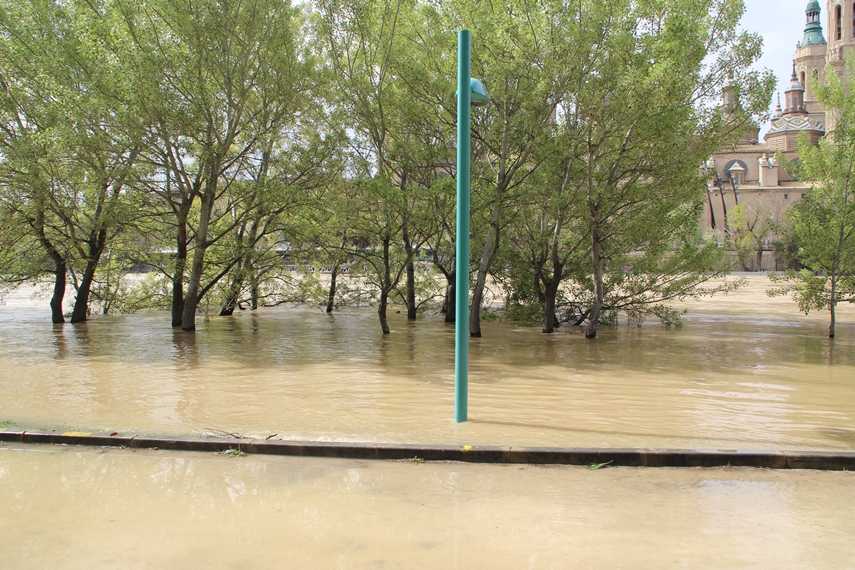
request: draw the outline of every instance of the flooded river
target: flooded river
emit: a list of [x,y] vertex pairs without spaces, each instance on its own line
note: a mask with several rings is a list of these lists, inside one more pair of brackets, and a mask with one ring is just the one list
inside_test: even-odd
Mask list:
[[827,314],[801,316],[790,299],[766,299],[767,280],[753,276],[749,289],[692,305],[682,328],[668,328],[653,322],[637,327],[602,328],[596,341],[586,341],[581,331],[567,326],[554,335],[544,335],[537,329],[500,322],[485,322],[483,339],[471,339],[470,423],[453,423],[453,327],[433,317],[409,324],[402,314],[392,313],[392,335],[382,336],[372,309],[345,309],[332,317],[312,308],[275,308],[200,321],[196,335],[171,330],[165,312],[97,317],[82,325],[51,326],[46,307],[12,296],[0,310],[0,421],[31,429],[98,430],[167,435],[225,432],[278,439],[486,445],[750,449],[855,450],[855,309],[841,306],[837,340],[826,339]]
[[253,456],[232,458],[212,454],[26,446],[0,445],[0,567],[24,569],[184,568],[403,568],[410,569],[461,568],[852,568],[855,564],[855,477],[854,473],[736,469],[660,469],[552,467],[432,463],[374,462]]

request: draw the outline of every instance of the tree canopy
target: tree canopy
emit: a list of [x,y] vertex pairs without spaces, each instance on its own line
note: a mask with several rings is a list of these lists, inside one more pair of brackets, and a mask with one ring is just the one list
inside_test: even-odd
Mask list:
[[[790,211],[791,234],[798,247],[798,259],[805,269],[772,276],[772,280],[783,285],[768,292],[772,296],[792,294],[800,309],[806,313],[815,310],[829,310],[829,338],[835,338],[836,305],[843,301],[855,302],[855,91],[851,81],[847,85],[833,69],[828,69],[824,84],[815,82],[813,86],[817,98],[831,114],[834,120],[829,133],[814,147],[805,136],[799,139],[799,176],[812,187],[801,205]],[[855,68],[855,59],[848,62],[851,78]]]
[[[346,302],[377,304],[381,331],[388,334],[387,305],[400,298],[412,320],[427,303],[441,304],[449,321],[455,318],[452,286],[457,270],[471,274],[470,335],[481,336],[481,312],[500,291],[510,315],[537,315],[547,333],[564,321],[585,325],[588,338],[620,310],[639,322],[651,314],[673,323],[678,317],[667,302],[717,290],[705,284],[723,271],[719,250],[697,230],[706,181],[698,166],[713,152],[733,142],[767,109],[774,82],[770,73],[751,70],[762,49],[759,36],[740,29],[741,0],[496,1],[488,3],[447,0],[325,0],[292,4],[286,0],[229,1],[0,0],[0,276],[7,285],[53,277],[52,320],[61,323],[67,276],[76,290],[71,322],[83,321],[92,310],[133,310],[144,306],[171,308],[171,325],[192,332],[199,311],[229,315],[236,309],[308,299],[332,309]],[[473,113],[472,251],[468,260],[454,260],[453,192],[455,132],[456,32],[465,27],[473,33],[473,74],[488,86],[491,104]],[[151,273],[134,289],[118,284],[127,271],[146,267]],[[738,84],[740,104],[723,108],[720,94]],[[323,293],[320,269],[331,269]]]

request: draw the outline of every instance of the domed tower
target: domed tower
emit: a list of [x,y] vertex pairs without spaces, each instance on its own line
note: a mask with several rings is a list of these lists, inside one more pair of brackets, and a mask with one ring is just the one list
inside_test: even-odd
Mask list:
[[[722,91],[722,108],[727,111],[732,111],[740,107],[739,92],[739,88],[733,83],[729,81]],[[752,121],[746,126],[745,130],[740,138],[738,144],[743,145],[757,145],[759,140],[760,126]]]
[[806,115],[807,111],[805,105],[805,97],[806,89],[799,79],[796,67],[796,63],[794,60],[793,65],[793,70],[790,82],[790,87],[785,93],[785,101],[786,105],[783,116],[800,115]]
[[806,24],[803,38],[797,46],[796,59],[796,69],[798,80],[805,89],[804,98],[805,108],[811,118],[823,123],[825,122],[824,110],[817,100],[813,92],[812,80],[824,81],[825,70],[828,46],[824,36],[821,21],[821,10],[818,0],[810,0],[806,9]]
[[799,133],[806,132],[812,144],[817,144],[825,132],[822,122],[811,117],[806,108],[805,97],[806,91],[804,85],[800,82],[797,71],[797,65],[794,60],[789,89],[785,93],[785,107],[779,117],[777,109],[773,118],[771,127],[765,137],[765,141],[771,149],[787,152],[796,150],[797,146]]

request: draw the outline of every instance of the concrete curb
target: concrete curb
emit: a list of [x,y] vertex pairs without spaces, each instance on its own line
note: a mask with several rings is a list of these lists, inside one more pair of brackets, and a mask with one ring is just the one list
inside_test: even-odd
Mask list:
[[52,433],[0,430],[0,441],[34,444],[55,444],[139,448],[155,448],[165,450],[209,452],[221,452],[231,449],[237,449],[248,454],[278,455],[373,460],[397,460],[419,458],[429,461],[456,461],[478,463],[588,465],[608,462],[609,466],[655,467],[719,467],[726,466],[782,469],[855,470],[855,452],[819,452],[653,449],[491,447],[485,446],[443,446],[322,442],[300,442],[276,440],[205,438],[173,438],[99,435],[79,432]]

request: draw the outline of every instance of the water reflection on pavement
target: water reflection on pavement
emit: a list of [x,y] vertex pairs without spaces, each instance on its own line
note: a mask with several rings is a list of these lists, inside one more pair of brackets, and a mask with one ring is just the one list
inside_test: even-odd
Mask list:
[[855,566],[855,473],[734,469],[655,469],[609,468],[593,471],[583,467],[483,465],[440,463],[373,462],[256,456],[234,457],[210,454],[7,445],[0,447],[0,565],[5,568],[160,568],[636,568],[847,568]]

